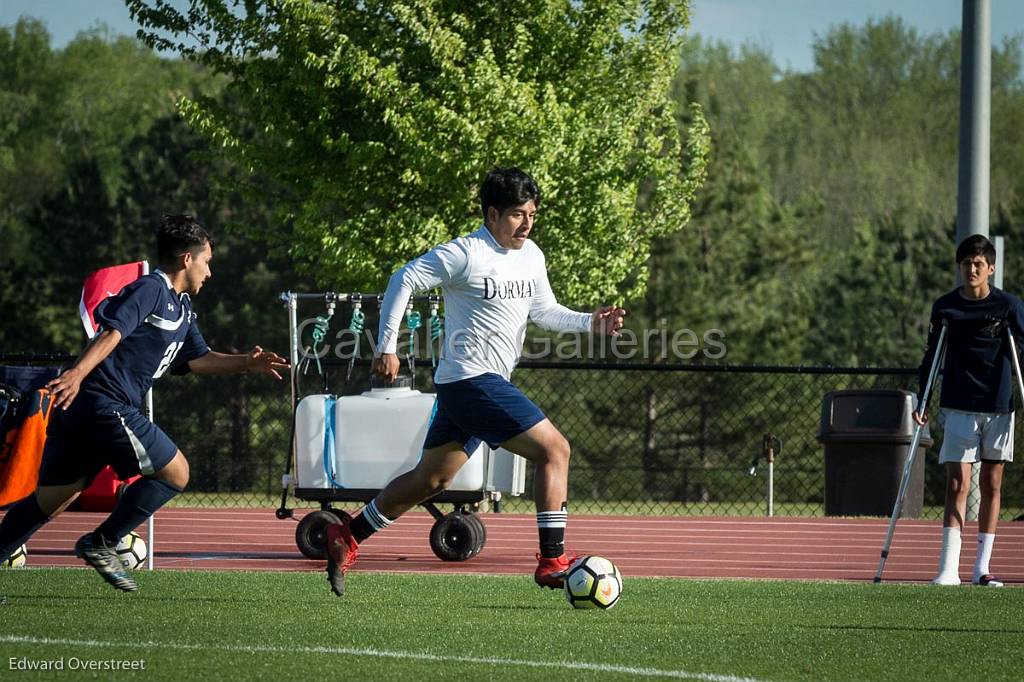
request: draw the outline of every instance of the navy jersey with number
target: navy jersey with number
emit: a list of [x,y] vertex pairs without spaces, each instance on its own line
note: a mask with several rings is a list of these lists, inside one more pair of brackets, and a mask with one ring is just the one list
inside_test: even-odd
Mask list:
[[87,376],[82,383],[80,397],[95,404],[111,402],[141,407],[143,397],[156,379],[169,370],[176,375],[189,372],[188,362],[204,355],[210,350],[199,330],[188,293],[176,293],[165,274],[158,270],[124,287],[120,293],[101,302],[94,312],[94,316],[102,331],[114,329],[121,333],[121,339],[114,351]]

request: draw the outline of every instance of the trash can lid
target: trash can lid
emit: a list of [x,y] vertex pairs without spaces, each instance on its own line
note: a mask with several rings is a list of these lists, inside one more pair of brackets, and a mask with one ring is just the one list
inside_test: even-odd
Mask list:
[[[867,438],[875,443],[880,439],[899,439],[893,442],[910,442],[916,426],[912,416],[916,405],[916,395],[910,391],[875,389],[871,390],[838,390],[827,393],[823,398],[817,439],[822,442],[837,439],[847,441]],[[931,437],[926,428],[922,439]]]

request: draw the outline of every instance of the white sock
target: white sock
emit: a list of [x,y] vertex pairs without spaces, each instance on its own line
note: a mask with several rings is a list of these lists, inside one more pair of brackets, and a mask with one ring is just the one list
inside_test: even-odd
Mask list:
[[976,582],[979,577],[990,573],[989,566],[990,561],[995,538],[995,533],[978,533],[978,545],[972,580]]
[[958,576],[959,572],[959,563],[961,547],[961,529],[954,527],[944,527],[943,530],[939,566],[939,576]]

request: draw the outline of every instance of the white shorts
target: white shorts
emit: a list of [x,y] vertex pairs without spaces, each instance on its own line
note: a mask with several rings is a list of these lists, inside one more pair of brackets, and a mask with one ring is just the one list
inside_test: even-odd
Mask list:
[[1013,462],[1013,441],[1014,419],[1013,413],[999,414],[968,413],[955,410],[941,409],[940,414],[944,424],[944,436],[939,458],[940,463],[954,462],[973,463],[979,460]]

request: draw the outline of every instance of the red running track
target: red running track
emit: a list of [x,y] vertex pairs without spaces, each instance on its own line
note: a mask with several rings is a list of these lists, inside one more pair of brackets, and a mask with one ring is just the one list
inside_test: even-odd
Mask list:
[[[576,553],[599,554],[612,558],[626,576],[644,576],[872,581],[889,521],[882,519],[844,519],[598,516],[570,516],[566,545]],[[324,563],[303,558],[295,544],[296,520],[278,520],[271,509],[194,509],[172,508],[158,512],[155,524],[155,567],[165,569],[196,569],[322,571]],[[355,571],[499,574],[532,574],[538,536],[532,515],[486,514],[487,542],[481,554],[465,563],[442,562],[431,553],[428,540],[432,519],[426,512],[413,512],[401,518],[392,527],[364,543]],[[936,569],[941,536],[939,521],[899,521],[884,576],[887,581],[921,582],[930,580]],[[28,543],[30,566],[82,566],[71,552],[75,540],[103,520],[104,514],[68,512],[41,529]],[[1024,584],[1024,523],[1005,522],[1000,526],[991,566],[992,572],[1008,583]],[[973,564],[976,524],[968,524],[961,560],[961,578],[969,581]]]

